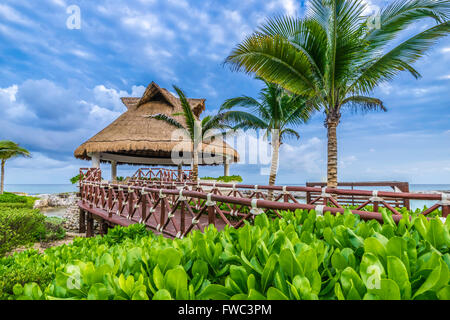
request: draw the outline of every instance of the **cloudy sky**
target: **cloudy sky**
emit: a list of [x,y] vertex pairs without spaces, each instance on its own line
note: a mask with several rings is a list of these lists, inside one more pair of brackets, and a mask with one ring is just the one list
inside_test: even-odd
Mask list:
[[[151,80],[170,90],[173,83],[179,86],[192,98],[207,98],[207,114],[214,113],[225,99],[241,95],[257,95],[261,84],[245,74],[233,73],[223,62],[230,50],[269,16],[283,14],[303,16],[306,4],[304,0],[96,0],[3,0],[0,5],[0,139],[13,140],[32,151],[33,159],[15,159],[7,163],[6,183],[64,183],[89,163],[73,159],[73,150],[110,123],[125,110],[119,97],[141,95]],[[450,37],[446,37],[416,67],[424,77],[418,81],[405,73],[394,82],[381,86],[375,94],[383,100],[389,109],[389,113],[357,114],[345,113],[338,131],[340,150],[340,180],[400,180],[415,183],[450,183]],[[326,175],[326,131],[323,126],[324,114],[316,114],[309,124],[298,129],[302,137],[300,141],[289,141],[282,145],[279,184],[300,184],[312,180],[321,181]],[[262,184],[268,177],[261,174],[262,165],[237,164],[231,167],[231,171],[242,175],[247,181]],[[67,7],[77,4],[81,11],[81,29],[69,29]],[[222,168],[201,168],[200,176],[222,174]],[[370,11],[390,1],[367,0]],[[417,32],[432,25],[430,20],[405,32]],[[129,175],[136,168],[120,167],[118,175]]]

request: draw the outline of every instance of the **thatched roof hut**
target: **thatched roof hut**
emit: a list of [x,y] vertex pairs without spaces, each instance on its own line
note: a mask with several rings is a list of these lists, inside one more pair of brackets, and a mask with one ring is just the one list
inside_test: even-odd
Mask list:
[[[164,165],[171,166],[180,164],[173,161],[172,153],[183,149],[183,165],[190,165],[191,153],[185,151],[193,149],[191,142],[187,137],[173,136],[176,129],[163,121],[144,117],[153,114],[162,113],[172,116],[172,114],[182,112],[182,107],[179,99],[165,89],[152,82],[147,88],[142,98],[134,97],[121,98],[128,110],[108,126],[76,149],[74,154],[77,159],[92,160],[97,163],[102,162],[110,162],[120,164],[145,165]],[[212,142],[203,144],[202,154],[210,152],[214,157],[216,164],[238,162],[239,156],[237,152],[221,139],[216,139]],[[201,113],[205,110],[205,99],[188,99],[195,116],[199,118]],[[179,123],[185,124],[183,116],[173,116]],[[223,160],[217,163],[219,157]]]

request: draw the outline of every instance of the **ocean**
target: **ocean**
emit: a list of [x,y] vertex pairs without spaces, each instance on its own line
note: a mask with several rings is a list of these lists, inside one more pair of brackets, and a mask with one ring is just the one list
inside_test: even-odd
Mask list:
[[[9,192],[22,192],[26,193],[30,195],[45,194],[50,194],[70,192],[74,192],[78,191],[77,185],[67,184],[5,184],[5,190]],[[450,193],[450,184],[410,184],[410,192],[421,192],[434,191],[445,192]],[[411,202],[411,209],[414,210],[420,208],[432,206],[436,202],[432,201],[425,201],[415,200]],[[368,187],[364,190],[370,190],[391,191],[391,188],[370,188]]]

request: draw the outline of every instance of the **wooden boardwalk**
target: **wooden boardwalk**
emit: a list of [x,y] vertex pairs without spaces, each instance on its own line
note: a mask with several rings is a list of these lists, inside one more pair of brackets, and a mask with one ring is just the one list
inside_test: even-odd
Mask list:
[[[80,233],[86,232],[86,236],[93,236],[94,219],[99,221],[102,234],[106,233],[108,228],[116,225],[127,226],[137,223],[144,223],[149,229],[168,237],[176,237],[181,238],[193,230],[203,231],[208,225],[214,225],[218,230],[222,230],[227,226],[238,228],[244,225],[245,221],[253,221],[255,216],[265,212],[280,216],[281,211],[315,210],[318,215],[328,212],[332,214],[344,213],[346,209],[339,202],[340,198],[358,197],[359,207],[350,211],[364,220],[374,219],[382,223],[383,217],[379,211],[382,206],[393,213],[392,217],[397,224],[403,218],[397,209],[409,205],[409,200],[436,200],[436,204],[425,210],[421,214],[427,216],[435,210],[441,210],[444,219],[450,214],[450,194],[415,194],[407,192],[395,192],[352,190],[306,187],[292,187],[220,184],[203,182],[195,183],[170,181],[132,180],[125,184],[101,183],[101,172],[96,169],[87,172],[84,180],[80,181],[81,200],[78,204],[80,211]],[[311,193],[307,204],[299,203],[294,196],[295,192]],[[269,190],[278,193],[273,200],[266,199]]]

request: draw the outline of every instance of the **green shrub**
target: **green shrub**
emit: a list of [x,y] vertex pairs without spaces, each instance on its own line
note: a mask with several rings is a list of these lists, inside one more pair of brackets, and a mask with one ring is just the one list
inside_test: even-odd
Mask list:
[[81,175],[79,174],[75,176],[70,179],[70,182],[73,184],[75,184],[79,182],[80,180],[80,176],[81,178],[81,180],[84,176],[82,173]]
[[209,177],[203,177],[199,179],[204,180],[214,180],[222,182],[227,183],[234,181],[241,182],[243,181],[242,177],[238,175],[233,175],[231,176],[221,176],[217,178]]
[[4,194],[0,195],[0,203],[27,203],[27,197],[25,196],[21,196],[11,193],[5,192]]
[[41,228],[45,220],[45,216],[37,210],[27,209],[2,209],[0,212],[0,257],[17,247],[23,245],[27,245],[33,242],[35,233]]
[[256,217],[253,226],[248,223],[241,229],[227,227],[220,232],[210,225],[204,232],[195,231],[182,239],[167,239],[147,231],[143,226],[135,225],[128,228],[119,227],[111,230],[106,237],[76,238],[72,245],[50,248],[42,255],[34,255],[26,252],[15,254],[12,259],[0,259],[0,264],[9,270],[12,265],[26,266],[33,265],[46,269],[53,279],[47,284],[40,284],[36,281],[9,283],[13,290],[7,299],[229,299],[258,299],[339,300],[450,299],[450,219],[445,224],[439,219],[428,220],[422,216],[404,216],[397,226],[391,216],[383,209],[384,225],[374,221],[364,222],[347,210],[345,214],[317,216],[314,211],[298,210],[294,212],[282,212],[283,219],[270,219],[264,214]]
[[44,221],[37,229],[33,236],[35,241],[46,242],[64,239],[66,234],[66,232],[63,226],[64,220],[60,218],[56,217],[46,217]]
[[42,287],[46,287],[51,281],[53,277],[51,271],[48,266],[40,263],[39,254],[37,251],[31,250],[22,254],[22,258],[17,258],[11,257],[0,259],[0,299],[8,299],[8,297],[12,297],[14,294],[13,290],[14,286],[23,285],[30,283],[35,283]]

